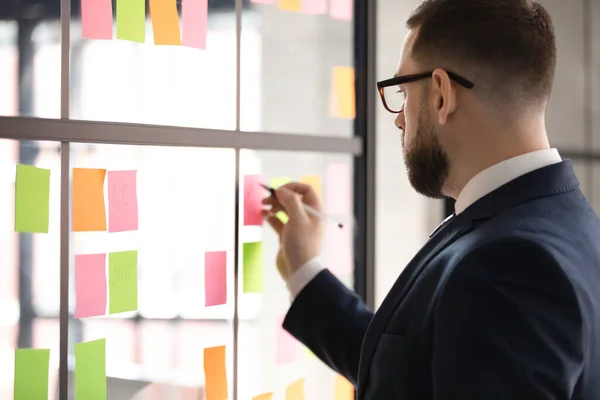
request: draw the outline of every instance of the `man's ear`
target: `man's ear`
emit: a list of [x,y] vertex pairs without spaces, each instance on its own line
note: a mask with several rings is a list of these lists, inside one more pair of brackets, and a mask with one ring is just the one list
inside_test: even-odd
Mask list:
[[443,125],[447,122],[450,116],[456,109],[456,91],[446,71],[442,69],[437,69],[432,73],[433,87],[433,94],[432,98],[433,102],[434,110],[437,116],[438,124]]

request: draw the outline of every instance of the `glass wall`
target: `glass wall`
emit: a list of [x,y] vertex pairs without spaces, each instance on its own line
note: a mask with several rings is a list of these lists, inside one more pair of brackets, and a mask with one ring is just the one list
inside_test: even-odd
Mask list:
[[[2,214],[0,230],[0,253],[2,260],[0,267],[1,276],[0,283],[0,346],[2,353],[0,360],[3,375],[0,379],[0,398],[12,398],[16,348],[30,347],[50,349],[50,362],[49,373],[51,390],[56,387],[58,367],[59,335],[59,320],[58,322],[60,269],[59,262],[59,239],[60,175],[59,144],[54,142],[20,142],[3,139],[0,142],[0,186],[0,210]],[[16,166],[19,162],[50,170],[49,226],[47,234],[15,233],[15,188]]]
[[[75,345],[105,338],[109,398],[116,398],[113,378],[148,383],[136,400],[204,399],[205,391],[203,351],[207,347],[226,345],[226,367],[230,398],[248,399],[265,392],[274,392],[275,398],[283,398],[287,385],[304,378],[306,398],[343,399],[351,397],[334,393],[341,379],[280,327],[291,300],[274,266],[278,241],[268,227],[243,225],[244,176],[256,174],[272,185],[299,179],[316,187],[326,210],[352,228],[353,155],[341,153],[241,150],[236,171],[236,148],[170,147],[88,143],[70,143],[70,168],[136,172],[139,221],[138,230],[123,232],[70,232],[69,394],[73,393]],[[332,15],[327,9],[310,12],[282,10],[275,4],[243,4],[238,83],[236,17],[232,1],[218,0],[208,2],[206,49],[153,45],[153,26],[149,12],[145,24],[145,43],[111,40],[83,39],[79,3],[73,3],[70,25],[70,59],[69,116],[70,120],[157,125],[209,129],[216,135],[231,134],[239,123],[240,131],[352,138],[355,108],[342,109],[341,101],[354,106],[353,39],[351,17]],[[12,397],[15,348],[50,348],[50,391],[52,399],[58,388],[60,285],[60,143],[1,140],[3,185],[4,218],[2,262],[0,345],[4,350],[4,379],[0,384],[0,398]],[[41,13],[39,19],[24,22],[17,13],[0,22],[0,116],[60,118],[61,45],[59,13]],[[113,253],[136,249],[138,268],[138,311],[84,318],[77,317],[76,269],[78,256]],[[15,165],[21,163],[51,169],[50,232],[46,235],[13,233]],[[330,268],[347,286],[353,286],[353,229],[337,230],[332,224],[325,231],[323,255]],[[265,284],[260,294],[243,291],[243,245],[262,241]],[[226,253],[226,302],[217,306],[207,305],[207,253]],[[235,206],[239,206],[239,245],[236,249]],[[238,88],[240,96],[239,117],[235,106]],[[236,266],[238,271],[238,293],[234,292]],[[106,202],[110,195],[107,184],[103,191]],[[74,171],[70,173],[73,202]],[[236,176],[240,198],[236,199]],[[237,337],[233,331],[239,317]]]
[[[552,98],[547,115],[547,127],[551,145],[557,148],[563,157],[573,159],[583,190],[597,210],[600,211],[600,135],[600,12],[600,3],[592,0],[578,0],[566,2],[559,0],[541,0],[552,15],[557,36],[558,62]],[[381,302],[404,267],[428,238],[429,234],[443,218],[444,213],[452,213],[453,209],[444,210],[444,202],[427,200],[414,192],[407,180],[400,147],[400,132],[394,125],[394,117],[377,104],[377,226],[376,277],[375,284],[377,304]],[[379,0],[378,4],[377,23],[377,79],[383,79],[393,76],[398,63],[402,41],[407,31],[404,25],[405,18],[419,2],[415,0]]]

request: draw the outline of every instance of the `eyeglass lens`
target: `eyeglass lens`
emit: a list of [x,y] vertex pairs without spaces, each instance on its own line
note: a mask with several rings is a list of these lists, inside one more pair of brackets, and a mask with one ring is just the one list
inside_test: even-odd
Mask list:
[[399,90],[398,86],[390,86],[384,88],[383,92],[386,104],[391,111],[396,112],[400,112],[403,110],[405,103],[405,94]]

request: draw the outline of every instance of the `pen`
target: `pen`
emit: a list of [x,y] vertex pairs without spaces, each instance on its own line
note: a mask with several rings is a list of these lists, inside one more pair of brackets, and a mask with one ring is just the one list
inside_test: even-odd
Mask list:
[[[309,206],[305,204],[302,205],[307,213],[324,220],[327,219],[331,220],[335,222],[339,228],[343,228],[344,227],[343,223],[337,221],[333,218],[323,213],[318,211],[312,207]],[[275,189],[263,184],[260,184],[264,189],[270,192],[273,197],[275,197]]]

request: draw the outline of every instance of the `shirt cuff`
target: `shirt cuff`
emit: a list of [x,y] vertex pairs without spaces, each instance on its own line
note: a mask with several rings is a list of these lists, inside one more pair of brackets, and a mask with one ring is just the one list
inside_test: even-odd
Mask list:
[[304,264],[287,280],[286,284],[292,300],[303,290],[306,285],[324,269],[323,263],[320,257],[317,257],[310,260]]

